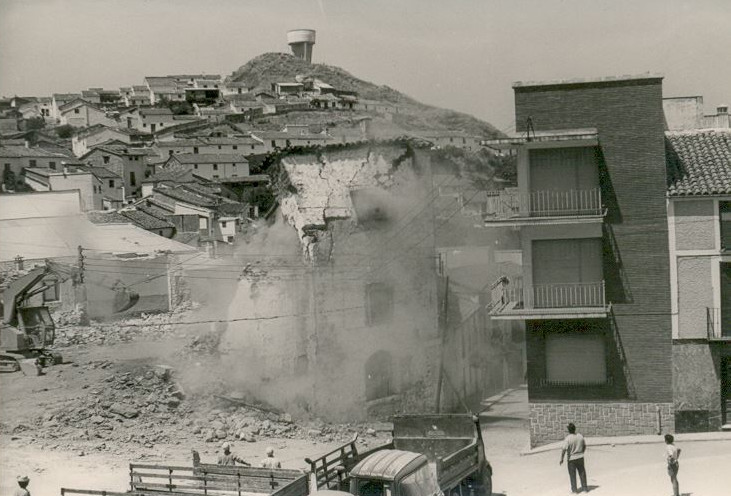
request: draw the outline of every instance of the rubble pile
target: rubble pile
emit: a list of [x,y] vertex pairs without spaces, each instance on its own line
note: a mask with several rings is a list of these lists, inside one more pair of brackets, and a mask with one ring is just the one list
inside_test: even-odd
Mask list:
[[194,336],[193,336],[178,353],[178,355],[183,356],[208,355],[213,355],[218,354],[218,349],[222,333],[219,331],[212,331],[210,332]]
[[57,325],[54,348],[62,348],[72,346],[94,344],[104,345],[128,342],[142,336],[148,340],[160,339],[177,334],[174,322],[186,320],[188,313],[168,313],[144,314],[135,317],[113,322],[93,322],[88,325],[77,325],[71,318],[67,319],[67,315],[54,314],[53,318]]
[[218,443],[225,441],[253,442],[271,439],[307,439],[313,442],[347,442],[357,433],[364,444],[378,437],[387,437],[392,425],[387,423],[355,424],[329,424],[317,419],[312,421],[296,420],[290,414],[277,411],[242,395],[221,396],[222,389],[212,385],[204,395],[189,397],[175,378],[171,368],[163,365],[138,365],[132,368],[117,369],[118,365],[108,360],[94,360],[80,366],[85,370],[109,373],[99,383],[81,386],[87,394],[57,404],[37,416],[14,425],[0,424],[0,433],[29,437],[50,449],[75,450],[81,442],[88,442],[100,451],[136,448],[153,448],[160,444],[184,444],[192,447],[207,443]]
[[[88,394],[64,405],[44,413],[35,419],[33,423],[37,435],[52,445],[57,441],[59,446],[67,441],[119,441],[152,447],[156,444],[173,442],[173,434],[190,413],[190,407],[184,404],[185,394],[182,389],[172,378],[171,368],[163,366],[147,367],[108,375],[98,387],[88,388]],[[108,369],[113,365],[107,361],[96,361],[88,364],[88,368]],[[19,430],[27,430],[31,426],[17,425],[11,431],[14,435]]]

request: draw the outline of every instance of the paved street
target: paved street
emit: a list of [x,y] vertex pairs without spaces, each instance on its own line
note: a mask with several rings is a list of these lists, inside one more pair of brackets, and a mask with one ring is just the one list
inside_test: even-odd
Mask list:
[[[566,466],[559,466],[560,452],[556,450],[535,454],[520,454],[528,450],[527,405],[527,390],[521,389],[507,395],[492,405],[482,416],[487,455],[494,468],[494,493],[501,496],[528,496],[543,495],[547,496],[571,494]],[[588,446],[586,458],[588,481],[592,495],[671,495],[672,491],[665,468],[663,443],[605,446]],[[727,496],[731,491],[731,440],[693,441],[676,443],[683,450],[679,477],[681,494],[697,496]]]

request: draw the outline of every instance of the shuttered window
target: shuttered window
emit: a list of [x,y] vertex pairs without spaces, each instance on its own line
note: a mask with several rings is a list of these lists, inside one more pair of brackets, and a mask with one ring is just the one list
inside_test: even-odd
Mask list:
[[596,385],[605,384],[607,379],[605,340],[602,335],[592,334],[583,335],[579,334],[555,334],[546,336],[546,377],[549,384],[558,385]]

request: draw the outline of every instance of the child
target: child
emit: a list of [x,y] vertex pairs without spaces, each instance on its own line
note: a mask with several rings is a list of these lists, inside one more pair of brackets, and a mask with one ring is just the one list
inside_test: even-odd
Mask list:
[[667,472],[670,477],[674,492],[674,496],[680,496],[679,487],[677,476],[679,468],[679,464],[678,459],[682,450],[674,446],[674,436],[667,434],[664,437],[666,444],[666,452],[665,456],[667,464]]

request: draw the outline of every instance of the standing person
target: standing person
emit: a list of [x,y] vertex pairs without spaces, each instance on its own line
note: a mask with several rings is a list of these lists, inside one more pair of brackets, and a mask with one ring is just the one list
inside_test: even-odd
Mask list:
[[13,496],[30,496],[30,492],[26,489],[29,483],[29,478],[26,476],[17,476],[17,482],[20,488],[15,489]]
[[[576,426],[572,423],[568,423],[567,428],[569,433],[565,438],[561,454],[560,465],[563,464],[564,458],[567,455],[567,463],[572,493],[577,493],[582,491],[588,492],[585,467],[584,462],[584,456],[586,447],[584,438],[580,433],[576,433]],[[576,472],[578,471],[581,482],[581,490],[577,490],[576,483]]]
[[223,454],[219,455],[217,464],[219,465],[234,466],[237,462],[245,466],[252,466],[242,459],[231,452],[231,446],[229,442],[225,442],[222,444]]
[[679,469],[679,463],[678,459],[682,450],[674,446],[674,436],[667,434],[664,437],[666,444],[666,450],[665,457],[667,464],[667,471],[671,481],[674,493],[674,496],[680,496],[679,487],[679,483],[677,477]]
[[274,449],[271,447],[266,447],[266,457],[260,462],[260,466],[264,468],[275,469],[281,468],[281,463],[274,455]]

